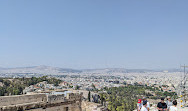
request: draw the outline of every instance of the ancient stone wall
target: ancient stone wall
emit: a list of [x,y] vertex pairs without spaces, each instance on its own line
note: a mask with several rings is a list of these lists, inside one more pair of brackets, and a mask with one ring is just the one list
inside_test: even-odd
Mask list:
[[67,94],[67,97],[66,98],[71,100],[72,99],[79,99],[80,98],[80,94],[76,93],[71,93]]
[[29,95],[11,96],[4,96],[0,97],[0,111],[81,111],[81,101],[82,95],[78,94],[75,94],[71,93],[66,96],[68,97],[66,97],[63,95],[53,95],[39,94]]
[[44,108],[33,109],[27,110],[25,111],[82,111],[80,106],[81,105],[77,103],[74,103],[70,104],[64,105],[52,107],[48,107],[44,109]]
[[14,105],[26,103],[39,102],[47,102],[47,98],[45,94],[36,94],[32,95],[23,95],[9,96],[0,96],[0,106],[3,106]]
[[64,95],[47,95],[47,99],[48,103],[54,103],[65,102],[65,98]]

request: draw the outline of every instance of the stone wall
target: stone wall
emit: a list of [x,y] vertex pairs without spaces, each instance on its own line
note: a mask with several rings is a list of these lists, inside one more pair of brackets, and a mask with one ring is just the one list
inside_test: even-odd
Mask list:
[[81,111],[81,103],[82,95],[78,94],[70,93],[71,94],[67,94],[66,98],[64,95],[54,95],[38,94],[28,95],[10,96],[1,96],[0,99],[0,111]]
[[34,109],[26,110],[27,111],[68,111],[66,110],[71,111],[82,111],[80,106],[78,105],[80,104],[72,103],[74,104],[63,105],[61,106],[51,107],[43,109],[43,108]]
[[65,102],[65,98],[64,95],[47,95],[47,99],[48,103],[54,103]]
[[68,93],[66,97],[66,98],[71,100],[74,99],[80,99],[80,94],[76,93]]

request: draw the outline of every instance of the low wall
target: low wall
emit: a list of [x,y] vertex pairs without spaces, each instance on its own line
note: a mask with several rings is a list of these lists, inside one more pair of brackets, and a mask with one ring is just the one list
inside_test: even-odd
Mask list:
[[65,102],[65,98],[64,95],[48,95],[47,98],[48,103],[54,103]]
[[82,95],[78,94],[69,93],[66,97],[63,95],[53,95],[39,94],[27,95],[9,96],[1,96],[0,99],[0,111],[81,111],[81,102]]
[[81,95],[77,93],[68,93],[66,98],[71,100],[72,99],[77,99],[77,100],[81,98]]
[[80,104],[75,103],[71,103],[71,104],[62,105],[60,106],[50,107],[44,108],[46,109],[42,108],[35,109],[25,110],[26,111],[82,111],[81,106],[80,108]]
[[26,103],[39,102],[47,102],[47,98],[45,94],[36,94],[32,95],[23,95],[9,96],[0,96],[0,106],[5,106],[14,105]]

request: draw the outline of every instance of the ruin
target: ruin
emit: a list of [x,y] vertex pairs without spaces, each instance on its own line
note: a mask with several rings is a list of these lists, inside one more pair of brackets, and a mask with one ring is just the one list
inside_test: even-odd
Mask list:
[[38,94],[23,95],[5,96],[0,96],[0,111],[81,111],[82,94],[77,93],[73,93],[61,94],[57,95],[45,94],[40,93]]

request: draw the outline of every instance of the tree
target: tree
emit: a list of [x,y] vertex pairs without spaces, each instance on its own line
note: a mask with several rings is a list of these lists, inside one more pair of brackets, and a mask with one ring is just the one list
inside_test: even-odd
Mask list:
[[1,87],[0,88],[0,96],[4,96],[5,90],[5,88]]
[[92,88],[95,89],[97,88],[95,86],[92,82]]
[[104,103],[104,96],[102,92],[100,95],[101,104],[103,105]]
[[91,92],[89,90],[88,97],[88,101],[91,102]]
[[80,86],[76,85],[75,90],[79,90],[80,88]]
[[[158,88],[142,85],[125,85],[127,86],[119,87],[115,87],[107,88],[104,90],[108,93],[101,94],[100,97],[100,98],[104,97],[104,102],[105,100],[108,104],[108,109],[111,111],[134,111],[132,110],[136,109],[137,104],[137,100],[143,96],[144,96],[148,95],[150,99],[152,97],[154,96],[145,91],[148,90],[153,90]],[[160,97],[160,96],[169,95],[176,95],[176,93],[168,92],[166,92],[156,91],[155,94],[156,95]]]
[[123,111],[124,110],[122,106],[117,106],[116,110],[119,111]]
[[0,82],[3,82],[3,78],[0,78]]
[[0,78],[0,81],[2,81],[4,85],[1,87],[0,88],[0,96],[11,95],[18,95],[22,94],[24,89],[26,88],[24,87],[28,87],[28,86],[36,84],[40,82],[45,81],[49,84],[53,84],[57,86],[58,86],[61,81],[61,80],[54,78],[47,78],[47,76],[42,76],[44,77],[38,77],[40,78],[35,77],[29,78],[17,78],[11,79],[11,82],[9,79],[5,78]]
[[7,80],[5,80],[4,83],[5,86],[9,86],[11,83],[11,81]]

